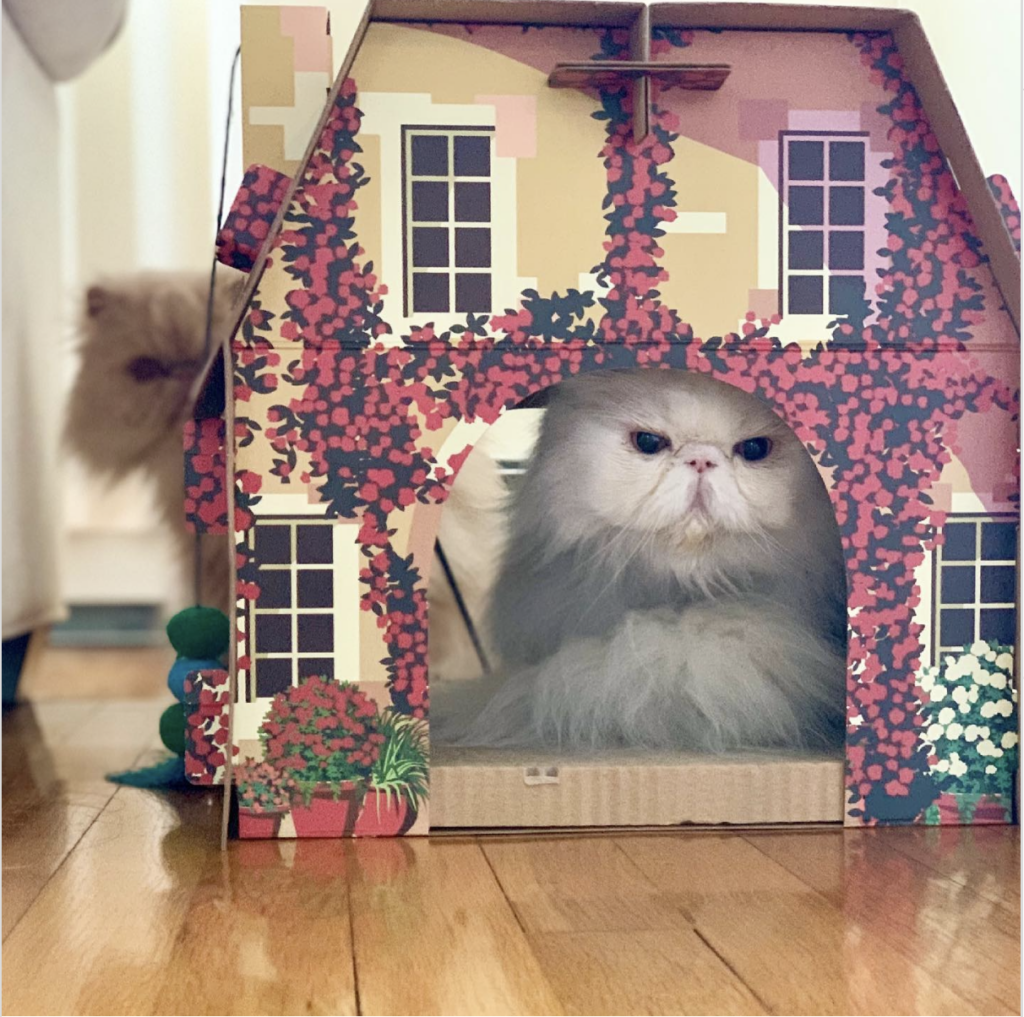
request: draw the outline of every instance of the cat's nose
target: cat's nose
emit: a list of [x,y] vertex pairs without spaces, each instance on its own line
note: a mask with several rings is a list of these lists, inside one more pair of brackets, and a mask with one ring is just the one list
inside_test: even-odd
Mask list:
[[685,464],[693,468],[699,475],[719,465],[713,460],[704,456],[698,456],[685,460]]
[[679,461],[700,475],[708,472],[722,464],[722,455],[716,447],[709,443],[692,442],[681,445],[677,453]]

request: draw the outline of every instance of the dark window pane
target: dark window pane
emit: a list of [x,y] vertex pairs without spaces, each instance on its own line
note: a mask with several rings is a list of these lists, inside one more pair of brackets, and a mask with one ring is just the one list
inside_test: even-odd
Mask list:
[[491,267],[491,230],[484,228],[457,228],[455,232],[455,251],[456,257],[455,264],[459,267]]
[[491,278],[489,273],[461,273],[456,275],[456,311],[461,312],[478,312],[490,310],[491,296]]
[[303,608],[328,608],[333,606],[333,574],[332,570],[308,569],[298,570],[297,581],[298,607]]
[[412,243],[412,262],[414,267],[447,267],[449,263],[449,232],[447,228],[429,227],[414,227]]
[[942,568],[941,601],[945,604],[963,604],[975,602],[975,568],[971,566],[946,566]]
[[1015,560],[1017,551],[1017,531],[1016,524],[1012,522],[992,522],[982,524],[982,553],[981,557],[987,560]]
[[980,638],[989,642],[1009,646],[1014,645],[1016,624],[1014,608],[1002,608],[1000,609],[982,609],[980,613]]
[[946,647],[958,647],[967,645],[973,642],[975,637],[974,628],[974,610],[953,609],[955,610],[942,610],[940,619],[941,633],[941,646]]
[[839,270],[862,270],[864,266],[864,234],[860,231],[832,231],[829,236],[829,268]]
[[821,225],[823,221],[823,187],[791,186],[788,191],[789,199],[789,223],[795,225]]
[[290,615],[274,615],[256,614],[254,623],[256,628],[255,639],[255,649],[257,653],[288,653],[292,651],[291,638],[291,627],[292,621]]
[[290,526],[266,525],[256,524],[255,551],[257,562],[263,564],[290,564],[291,558]]
[[977,529],[974,523],[948,523],[943,530],[945,539],[942,551],[943,560],[951,560],[974,561],[976,557],[976,535]]
[[291,572],[288,568],[274,570],[260,570],[256,584],[260,587],[260,593],[255,605],[260,608],[287,608],[291,606]]
[[444,182],[429,182],[413,181],[413,221],[433,222],[438,221],[446,221],[448,217],[448,184]]
[[821,269],[823,265],[823,233],[819,231],[790,230],[789,235],[789,250],[788,263],[790,269]]
[[823,310],[823,293],[822,278],[818,276],[791,276],[789,280],[788,303],[788,313],[795,314],[821,314]]
[[455,220],[462,222],[490,222],[490,183],[456,183],[455,188]]
[[449,276],[445,273],[415,273],[413,277],[413,312],[447,312],[449,308]]
[[864,306],[864,294],[865,284],[862,276],[832,276],[829,280],[829,314],[845,315],[849,314],[854,315]]
[[789,141],[789,166],[788,179],[793,180],[822,180],[824,173],[824,143],[819,141]]
[[454,171],[456,176],[490,176],[490,137],[489,133],[479,135],[457,136],[454,140]]
[[256,659],[253,663],[255,676],[256,697],[270,697],[291,687],[292,683],[293,661],[289,658]]
[[864,225],[864,189],[860,187],[831,187],[829,194],[829,220],[832,225]]
[[300,614],[298,618],[298,651],[306,653],[320,653],[333,651],[333,616],[329,614]]
[[300,682],[309,677],[324,677],[330,679],[334,679],[334,662],[332,658],[323,658],[301,657],[297,662],[297,666]]
[[297,562],[301,564],[333,564],[333,525],[299,525],[297,529]]
[[448,138],[443,135],[414,135],[412,139],[412,174],[418,176],[422,175],[433,176],[446,176],[448,172]]
[[855,181],[864,181],[864,158],[865,146],[863,142],[830,142],[829,160],[830,168],[829,175],[832,180]]
[[1016,585],[1016,566],[983,566],[981,570],[981,603],[1011,603],[1015,601]]

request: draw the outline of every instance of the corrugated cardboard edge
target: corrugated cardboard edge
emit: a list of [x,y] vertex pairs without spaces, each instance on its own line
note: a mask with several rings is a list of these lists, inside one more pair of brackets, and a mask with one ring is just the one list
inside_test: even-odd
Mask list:
[[842,823],[844,816],[844,760],[840,757],[758,753],[727,756],[703,756],[693,753],[619,752],[572,758],[548,751],[435,748],[431,762],[431,828],[549,828],[767,824]]
[[625,3],[579,0],[374,0],[373,21],[445,22],[487,24],[573,25],[578,26],[631,27],[647,6],[643,2]]

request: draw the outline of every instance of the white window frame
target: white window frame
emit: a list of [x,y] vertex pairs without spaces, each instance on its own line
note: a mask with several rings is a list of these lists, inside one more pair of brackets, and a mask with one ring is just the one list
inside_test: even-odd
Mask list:
[[[257,677],[260,659],[289,659],[293,664],[292,685],[297,684],[298,662],[303,659],[330,659],[333,663],[335,680],[352,680],[358,676],[344,674],[344,668],[351,664],[351,655],[339,647],[339,625],[345,602],[346,579],[352,585],[352,577],[345,577],[338,566],[351,542],[350,528],[338,525],[334,519],[306,515],[260,516],[248,532],[250,549],[254,548],[257,530],[263,526],[289,526],[291,561],[279,564],[257,564],[260,571],[289,571],[291,575],[291,608],[260,608],[255,600],[247,602],[246,654],[250,661],[243,698],[248,702],[267,701],[273,696],[257,696]],[[298,649],[298,614],[325,614],[334,617],[333,643],[330,651],[301,653]],[[332,563],[297,563],[297,527],[312,525],[332,526]],[[332,573],[332,606],[327,608],[299,608],[298,603],[298,573],[305,570],[323,570],[329,568]],[[256,626],[259,616],[286,615],[291,617],[291,652],[256,652]]]
[[[471,312],[477,314],[494,314],[494,293],[493,276],[494,253],[493,168],[484,176],[456,176],[454,164],[454,142],[457,137],[474,136],[488,138],[490,150],[490,166],[493,167],[495,152],[493,127],[456,125],[450,126],[416,125],[403,125],[403,209],[404,313],[406,317],[430,314],[462,315],[467,312],[456,311],[456,274],[486,274],[491,280],[491,306]],[[448,173],[442,176],[413,174],[412,157],[413,138],[423,136],[445,137],[448,141]],[[448,234],[449,265],[445,267],[416,266],[413,262],[413,234],[416,227],[446,229]],[[487,183],[490,190],[490,214],[487,221],[462,222],[455,219],[455,186],[457,182]],[[413,311],[414,277],[418,273],[448,275],[449,308],[448,312],[417,312]],[[442,182],[447,185],[448,201],[448,216],[446,220],[416,221],[413,214],[413,186],[415,182]],[[490,235],[489,247],[490,263],[487,267],[457,266],[455,262],[455,230],[461,228],[487,229]]]
[[[942,637],[942,609],[972,611],[974,639],[981,639],[981,611],[989,609],[1018,609],[1015,602],[988,602],[982,600],[981,584],[982,568],[986,566],[1011,566],[1016,569],[1018,565],[1016,558],[1006,559],[990,559],[982,556],[982,526],[987,523],[1007,523],[1019,525],[1018,516],[1011,514],[965,514],[951,513],[946,516],[946,524],[974,524],[976,555],[974,559],[943,559],[943,545],[936,547],[933,559],[933,661],[938,663],[945,654],[962,652],[963,644],[944,644]],[[944,602],[942,598],[942,567],[970,567],[974,569],[974,602],[962,603]]]
[[[359,94],[359,107],[363,114],[359,136],[379,138],[379,164],[380,252],[368,249],[366,257],[372,259],[380,280],[389,289],[384,301],[395,334],[378,337],[383,345],[401,345],[403,335],[432,321],[438,332],[465,321],[465,313],[404,313],[405,293],[402,150],[402,128],[409,125],[444,128],[459,124],[460,128],[487,127],[496,131],[491,163],[491,315],[519,306],[522,291],[537,286],[537,278],[518,275],[517,172],[518,158],[498,154],[497,113],[495,106],[487,103],[435,103],[429,94],[366,91]],[[368,237],[374,231],[363,231]]]
[[[863,131],[832,131],[784,130],[779,133],[779,304],[783,318],[826,318],[832,321],[838,316],[829,310],[829,282],[832,277],[855,276],[864,280],[866,299],[872,299],[866,270],[870,260],[867,248],[869,229],[868,218],[872,209],[868,185],[870,150],[870,133]],[[789,238],[791,232],[815,229],[789,223],[789,186],[815,186],[817,181],[791,181],[789,177],[789,146],[791,141],[823,142],[823,176],[820,182],[823,193],[823,211],[821,228],[823,247],[821,269],[792,269],[789,265]],[[864,178],[860,181],[831,181],[830,176],[830,141],[861,140],[864,146]],[[832,186],[847,187],[860,187],[863,192],[864,222],[858,225],[834,225],[829,222],[829,193]],[[829,266],[829,235],[834,232],[859,232],[863,234],[865,245],[863,268],[859,269],[834,269]],[[822,278],[822,312],[794,312],[789,309],[789,279],[798,276],[816,276]]]

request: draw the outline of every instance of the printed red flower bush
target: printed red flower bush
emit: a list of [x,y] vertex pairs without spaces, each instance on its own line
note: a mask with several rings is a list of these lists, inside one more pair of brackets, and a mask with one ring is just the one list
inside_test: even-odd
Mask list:
[[246,272],[251,269],[270,230],[290,183],[290,177],[263,165],[252,165],[246,170],[242,183],[216,240],[217,256],[222,263]]
[[186,421],[183,437],[184,441],[185,497],[184,505],[186,530],[191,533],[223,534],[229,532],[227,516],[225,425],[222,417],[214,417]]
[[1018,252],[1021,250],[1021,218],[1019,205],[1012,192],[1009,182],[1005,176],[997,174],[988,178],[989,188],[998,206],[1004,222]]
[[280,693],[273,699],[260,730],[265,761],[300,783],[309,793],[315,785],[324,783],[361,782],[368,777],[378,757],[384,737],[378,730],[376,705],[352,684],[335,682],[323,677],[314,676],[302,680],[298,685]]
[[[222,783],[226,760],[226,747],[228,743],[230,688],[228,671],[222,669],[197,671],[186,678],[184,683],[185,733],[185,770],[187,779],[193,784],[210,785]],[[238,754],[238,746],[232,746],[232,755]]]

